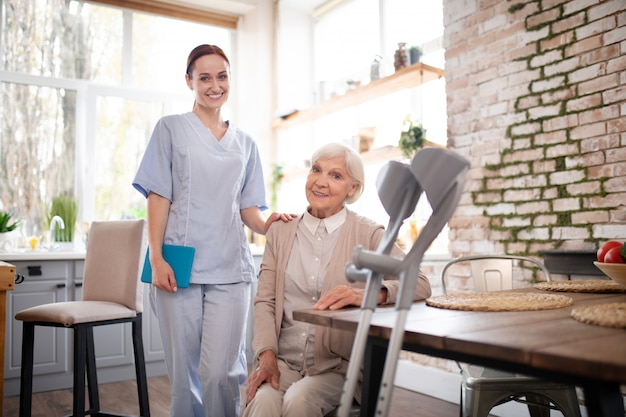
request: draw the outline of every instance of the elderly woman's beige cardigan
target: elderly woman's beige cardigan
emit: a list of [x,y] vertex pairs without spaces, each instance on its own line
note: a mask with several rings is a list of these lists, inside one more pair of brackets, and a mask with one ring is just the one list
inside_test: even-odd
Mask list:
[[[255,367],[258,361],[258,356],[261,352],[270,349],[277,353],[279,334],[283,317],[283,307],[285,284],[285,270],[300,219],[300,217],[289,222],[273,222],[266,236],[266,244],[259,276],[258,290],[254,300],[254,336],[252,345],[255,356]],[[345,276],[346,265],[351,261],[353,249],[359,244],[370,250],[375,250],[384,232],[384,227],[347,209],[346,221],[341,229],[322,287],[322,294],[341,284],[364,288],[364,283],[350,283]],[[328,371],[346,373],[353,343],[354,333],[317,326],[315,337],[314,364],[308,371],[310,375]],[[420,273],[414,294],[414,300],[426,299],[432,293],[428,279]],[[387,290],[387,304],[395,303],[399,287],[399,283],[396,277],[386,277],[382,284]],[[396,246],[392,251],[393,256],[404,257],[403,252]]]

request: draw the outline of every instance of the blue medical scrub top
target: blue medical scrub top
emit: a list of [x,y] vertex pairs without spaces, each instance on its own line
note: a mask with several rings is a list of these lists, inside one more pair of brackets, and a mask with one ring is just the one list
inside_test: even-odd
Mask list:
[[151,191],[170,200],[171,204],[163,243],[193,246],[196,250],[191,277],[191,283],[222,284],[240,282],[251,282],[256,279],[253,261],[240,214],[241,209],[257,206],[266,209],[264,181],[260,158],[256,144],[250,136],[229,123],[226,134],[219,142],[194,113],[190,112],[185,114],[166,116],[158,120],[132,185],[146,197]]

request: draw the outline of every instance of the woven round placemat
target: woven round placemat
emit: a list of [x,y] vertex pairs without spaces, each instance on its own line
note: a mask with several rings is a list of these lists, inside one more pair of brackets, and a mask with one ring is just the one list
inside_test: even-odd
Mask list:
[[613,303],[599,304],[587,306],[581,306],[573,308],[570,315],[575,319],[581,322],[601,326],[619,328],[626,328],[626,303],[622,302]]
[[541,282],[534,284],[534,288],[541,290],[563,292],[595,293],[626,293],[626,288],[613,280],[576,280],[574,281],[561,281]]
[[491,293],[465,293],[436,296],[426,299],[426,304],[430,306],[434,307],[458,310],[479,311],[516,311],[539,310],[562,308],[571,305],[574,301],[570,298],[562,295],[527,293],[502,293],[495,292]]

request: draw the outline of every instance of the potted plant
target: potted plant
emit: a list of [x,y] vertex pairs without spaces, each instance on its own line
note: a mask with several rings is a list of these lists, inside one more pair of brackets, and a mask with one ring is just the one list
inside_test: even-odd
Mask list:
[[15,249],[17,240],[17,233],[16,229],[19,225],[19,220],[12,220],[13,216],[11,213],[0,211],[0,251],[10,251]]
[[404,122],[398,145],[403,154],[407,158],[412,158],[416,151],[424,146],[426,131],[419,122],[413,121],[407,118]]
[[63,218],[64,228],[55,227],[54,232],[54,241],[59,242],[73,242],[74,233],[77,217],[77,203],[75,198],[71,196],[55,196],[52,200],[48,221],[50,223],[55,215]]
[[412,121],[408,116],[403,122],[403,126],[398,144],[398,146],[406,158],[411,159],[417,151],[424,147],[434,147],[445,148],[445,146],[429,141],[426,137],[426,129],[423,128],[420,122],[416,121]]
[[422,54],[422,49],[418,46],[414,45],[409,48],[408,52],[409,58],[409,65],[411,65],[415,64],[419,62]]

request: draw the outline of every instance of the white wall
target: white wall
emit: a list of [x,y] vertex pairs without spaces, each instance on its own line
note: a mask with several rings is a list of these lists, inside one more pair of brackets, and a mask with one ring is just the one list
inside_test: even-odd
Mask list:
[[[273,133],[270,122],[282,109],[306,108],[313,104],[314,97],[311,88],[313,76],[312,53],[312,22],[310,14],[303,10],[279,3],[275,6],[273,0],[259,0],[256,8],[240,18],[236,38],[237,49],[233,66],[233,75],[236,91],[237,125],[253,136],[259,146],[264,165],[266,183],[269,183],[271,170],[269,165],[275,154],[273,147]],[[275,14],[274,6],[280,8]],[[288,83],[283,82],[288,79]]]
[[268,167],[264,167],[267,183],[271,157],[269,145],[271,133],[269,122],[273,115],[272,101],[272,61],[274,53],[272,34],[273,22],[273,0],[259,0],[257,7],[240,18],[236,38],[235,62],[233,64],[232,73],[236,91],[236,111],[237,117],[236,124],[243,130],[252,135],[259,147],[262,159]]

